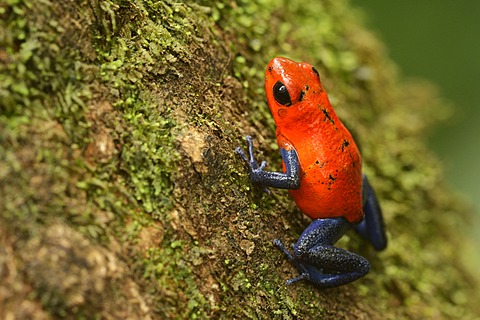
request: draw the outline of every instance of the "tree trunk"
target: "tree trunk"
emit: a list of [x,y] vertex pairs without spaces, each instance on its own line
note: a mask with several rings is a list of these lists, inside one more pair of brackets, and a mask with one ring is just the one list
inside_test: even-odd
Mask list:
[[[474,318],[478,308],[471,305],[477,288],[459,260],[464,237],[459,234],[467,221],[466,206],[452,196],[443,183],[440,162],[433,157],[422,140],[425,130],[444,115],[446,109],[430,84],[401,84],[381,45],[358,22],[355,11],[344,1],[327,0],[298,4],[287,1],[197,1],[186,4],[171,1],[97,0],[56,1],[16,0],[0,2],[0,319],[98,318],[115,319],[223,318],[377,319]],[[362,150],[365,169],[380,198],[388,230],[389,248],[378,255],[353,233],[343,237],[339,245],[369,258],[373,268],[365,278],[336,289],[319,290],[305,281],[286,286],[284,281],[298,272],[272,244],[274,237],[291,244],[309,223],[284,191],[274,190],[270,197],[250,184],[245,166],[233,151],[237,146],[245,146],[244,135],[254,135],[260,155],[274,171],[282,168],[275,145],[275,128],[262,92],[265,63],[278,54],[315,64],[338,114],[354,134]]]

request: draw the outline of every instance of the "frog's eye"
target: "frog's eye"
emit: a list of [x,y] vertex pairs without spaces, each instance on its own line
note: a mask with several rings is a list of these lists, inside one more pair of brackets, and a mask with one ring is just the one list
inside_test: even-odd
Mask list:
[[314,67],[312,67],[312,71],[318,76],[319,79],[320,77],[318,70]]
[[282,82],[278,81],[274,84],[273,90],[273,94],[276,101],[280,104],[286,106],[291,106],[292,102],[290,96],[286,87]]

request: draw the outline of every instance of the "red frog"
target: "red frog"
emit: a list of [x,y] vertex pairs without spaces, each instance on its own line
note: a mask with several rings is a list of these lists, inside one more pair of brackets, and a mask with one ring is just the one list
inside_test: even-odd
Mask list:
[[312,65],[278,57],[270,61],[266,71],[265,88],[269,107],[276,124],[276,134],[283,165],[283,172],[265,171],[266,161],[258,164],[254,157],[252,137],[246,136],[249,147],[249,159],[240,148],[235,149],[247,163],[251,180],[265,188],[270,187],[288,189],[300,210],[314,220],[293,246],[293,252],[288,251],[277,238],[274,243],[301,272],[298,277],[286,281],[290,283],[303,279],[309,280],[322,289],[346,284],[366,275],[371,267],[367,259],[333,245],[347,231],[353,228],[373,245],[376,250],[383,250],[387,244],[382,215],[376,196],[366,176],[362,174],[362,162],[360,153],[350,133],[338,118],[321,83],[318,71]]

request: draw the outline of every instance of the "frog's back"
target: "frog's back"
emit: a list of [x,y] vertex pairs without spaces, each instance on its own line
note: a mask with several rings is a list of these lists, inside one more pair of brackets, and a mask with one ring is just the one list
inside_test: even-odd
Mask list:
[[320,126],[313,132],[300,136],[296,135],[290,138],[285,136],[295,148],[299,157],[301,180],[299,190],[289,190],[300,210],[313,219],[336,217],[342,216],[351,222],[358,222],[363,217],[362,206],[362,186],[361,157],[358,149],[350,133],[337,118],[338,123]]

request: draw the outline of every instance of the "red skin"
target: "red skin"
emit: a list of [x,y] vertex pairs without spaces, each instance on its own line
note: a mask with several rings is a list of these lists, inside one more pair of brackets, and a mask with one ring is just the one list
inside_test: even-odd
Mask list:
[[[304,63],[298,63],[285,58],[274,58],[268,65],[266,73],[265,85],[268,103],[277,127],[276,131],[278,146],[287,150],[296,150],[300,165],[300,188],[296,190],[289,190],[299,209],[312,219],[343,217],[351,223],[357,223],[363,218],[362,201],[362,162],[360,153],[350,133],[338,118],[320,81],[319,77],[310,64]],[[291,106],[283,106],[275,100],[272,89],[277,81],[281,81],[287,88],[292,102]]]

